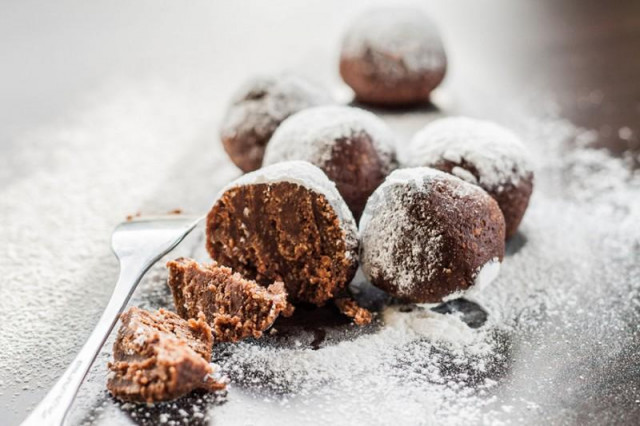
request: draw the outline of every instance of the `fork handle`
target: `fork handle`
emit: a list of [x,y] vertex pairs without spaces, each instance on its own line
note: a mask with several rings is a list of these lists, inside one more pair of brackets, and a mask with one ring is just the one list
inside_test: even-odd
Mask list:
[[108,304],[99,321],[79,353],[61,377],[29,416],[22,424],[22,426],[58,426],[63,424],[75,397],[92,364],[117,322],[120,315],[142,277],[154,262],[136,261],[122,262],[118,280]]

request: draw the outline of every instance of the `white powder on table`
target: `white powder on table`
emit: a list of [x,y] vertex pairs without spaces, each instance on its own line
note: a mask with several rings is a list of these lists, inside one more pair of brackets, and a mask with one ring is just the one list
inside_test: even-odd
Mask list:
[[[0,275],[4,278],[0,290],[0,343],[0,381],[5,382],[4,392],[11,392],[14,403],[0,410],[9,412],[36,403],[70,363],[98,319],[117,279],[117,263],[110,249],[110,235],[117,223],[139,210],[161,213],[180,206],[185,186],[193,171],[201,172],[200,163],[189,168],[180,164],[189,148],[204,144],[222,160],[223,150],[198,137],[209,124],[211,111],[217,110],[204,93],[187,97],[185,87],[171,87],[153,80],[145,84],[130,85],[115,83],[85,100],[81,107],[50,126],[22,135],[20,152],[10,158],[0,157],[4,170],[20,169],[21,173],[8,177],[0,189]],[[206,203],[218,187],[213,182],[191,192]],[[220,185],[228,181],[234,168],[221,165],[218,176]],[[181,171],[169,184],[163,180],[174,166]],[[108,357],[100,357],[95,365],[103,371]],[[199,175],[203,182],[210,182],[206,175]],[[106,378],[99,378],[103,390]],[[207,163],[211,157],[203,157],[202,162]]]
[[[633,361],[640,302],[640,176],[603,152],[583,147],[582,141],[593,136],[558,118],[531,119],[528,113],[506,122],[523,138],[538,161],[537,187],[518,236],[511,241],[498,279],[473,297],[490,315],[481,329],[468,329],[457,316],[439,315],[416,307],[409,313],[394,308],[384,311],[380,327],[337,329],[317,351],[278,345],[266,340],[216,347],[216,361],[232,381],[225,404],[199,396],[157,407],[120,406],[105,396],[106,364],[111,355],[107,344],[81,392],[78,409],[92,414],[82,419],[103,424],[127,424],[147,418],[182,424],[181,408],[194,417],[210,417],[215,424],[313,423],[390,424],[575,423],[585,403],[610,416],[604,404],[638,398],[637,387],[624,386],[625,374],[633,379]],[[127,213],[136,212],[142,200],[180,196],[185,182],[204,181],[192,194],[205,205],[217,189],[233,177],[234,168],[223,166],[224,153],[207,139],[198,141],[187,165],[176,159],[175,141],[193,141],[208,119],[207,105],[188,101],[166,87],[151,85],[145,89],[121,90],[100,98],[72,118],[25,140],[31,148],[19,159],[30,172],[0,189],[0,230],[4,243],[0,250],[0,271],[5,281],[0,287],[1,341],[13,343],[0,350],[0,371],[4,384],[16,377],[25,384],[40,381],[42,388],[28,390],[37,399],[74,354],[100,312],[118,270],[107,245],[111,227]],[[149,273],[133,302],[155,308],[171,304],[165,283],[166,272],[160,264]],[[214,149],[223,170],[211,178],[211,166],[200,153]],[[55,158],[39,158],[40,147],[58,143]],[[195,243],[175,255],[204,250],[201,236],[194,235]],[[79,303],[93,307],[91,314],[64,310]],[[69,347],[65,357],[52,357],[51,345]],[[27,303],[25,294],[38,289],[40,304]],[[166,182],[158,179],[159,170],[177,168]],[[623,372],[607,381],[602,372]],[[567,154],[567,142],[581,142]],[[619,419],[604,417],[600,423],[610,423]],[[401,127],[403,119],[397,115],[392,118]],[[602,399],[615,393],[616,399]]]
[[[280,424],[318,423],[379,424],[453,424],[553,422],[571,421],[578,414],[584,397],[596,405],[600,395],[596,388],[586,394],[567,390],[567,385],[579,390],[580,378],[570,366],[582,370],[582,377],[597,381],[602,367],[590,367],[592,360],[620,357],[634,335],[620,331],[638,322],[640,264],[637,260],[640,243],[640,177],[626,168],[624,162],[592,149],[579,148],[572,153],[561,155],[568,141],[582,138],[583,131],[558,118],[534,119],[522,115],[509,122],[527,140],[534,155],[542,159],[537,188],[519,234],[510,242],[500,275],[489,287],[468,295],[490,313],[487,322],[481,329],[470,329],[458,317],[436,314],[417,307],[410,312],[388,307],[382,315],[380,328],[334,336],[334,340],[314,352],[303,345],[283,348],[268,342],[248,342],[216,349],[222,368],[228,370],[237,393],[212,413],[216,421],[243,424],[262,421],[277,409]],[[491,264],[478,275],[495,274]]]

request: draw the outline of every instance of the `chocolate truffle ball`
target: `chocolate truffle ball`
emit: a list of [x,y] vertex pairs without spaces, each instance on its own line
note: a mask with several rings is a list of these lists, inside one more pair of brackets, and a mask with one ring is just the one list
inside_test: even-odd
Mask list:
[[431,93],[443,80],[446,70],[446,56],[438,31],[430,19],[419,9],[407,7],[385,7],[368,11],[354,20],[343,39],[340,60],[340,72],[343,79],[354,91],[357,100],[364,103],[392,106],[414,104],[428,101]]
[[320,88],[300,77],[289,74],[270,77],[258,77],[246,83],[232,99],[220,129],[220,136],[224,147],[231,159],[242,171],[247,172],[255,170],[261,166],[265,148],[273,133],[282,121],[290,115],[309,107],[331,103],[331,98]]
[[483,189],[448,174],[431,168],[420,167],[393,171],[374,193],[367,204],[360,222],[361,254],[360,258],[363,271],[371,283],[403,301],[418,303],[438,303],[460,294],[474,285],[484,285],[496,277],[505,249],[504,234],[505,230],[504,219],[496,202]]
[[321,305],[344,290],[353,277],[357,268],[357,256],[358,244],[355,220],[334,185],[321,170],[307,162],[295,161],[276,164],[242,176],[221,191],[207,217],[207,251],[217,263],[230,267],[244,276],[266,286],[275,281],[284,281],[290,302],[300,301]]
[[336,185],[338,190],[350,208],[355,218],[359,218],[368,198],[384,179],[396,166],[393,136],[384,122],[371,113],[357,108],[341,106],[320,106],[296,113],[284,121],[274,134],[265,152],[264,164],[267,165],[290,160],[302,160],[307,161],[321,168]]
[[504,215],[506,224],[506,238],[514,236],[527,208],[533,188],[534,173],[525,147],[519,138],[510,131],[492,122],[462,117],[452,117],[434,121],[426,126],[414,136],[406,152],[406,165],[411,167],[422,166],[433,167],[454,175],[466,181],[480,186],[496,200]]

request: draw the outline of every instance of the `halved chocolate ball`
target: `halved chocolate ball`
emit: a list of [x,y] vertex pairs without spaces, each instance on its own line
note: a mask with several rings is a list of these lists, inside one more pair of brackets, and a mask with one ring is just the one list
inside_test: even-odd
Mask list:
[[341,293],[354,276],[358,262],[357,257],[358,245],[355,220],[334,185],[321,170],[307,162],[293,161],[276,164],[245,175],[233,182],[221,192],[207,216],[207,250],[215,261],[230,268],[244,276],[266,286],[275,281],[284,282],[290,301],[299,301],[322,305],[328,300]]
[[360,222],[361,252],[361,262],[363,271],[371,283],[403,301],[418,303],[437,303],[465,291],[476,284],[485,284],[495,278],[504,255],[504,219],[496,202],[482,189],[443,172],[431,168],[421,167],[397,170],[389,175],[385,181],[374,193],[368,202]]
[[284,121],[274,134],[265,152],[264,164],[268,165],[290,160],[301,160],[309,162],[321,168],[334,183],[350,208],[355,218],[359,218],[368,198],[384,179],[396,166],[394,138],[390,130],[384,122],[373,114],[362,109],[342,106],[319,106],[296,113]]

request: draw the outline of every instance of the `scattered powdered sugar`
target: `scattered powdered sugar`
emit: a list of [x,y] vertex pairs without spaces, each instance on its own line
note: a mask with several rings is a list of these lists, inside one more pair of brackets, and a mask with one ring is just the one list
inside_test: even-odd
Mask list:
[[[307,422],[353,424],[451,424],[574,423],[584,403],[606,414],[609,402],[600,398],[611,392],[633,405],[639,394],[628,386],[621,394],[616,386],[626,386],[622,377],[608,383],[602,376],[603,368],[616,377],[618,362],[630,363],[628,344],[632,345],[638,321],[640,301],[638,249],[640,245],[640,176],[604,152],[583,147],[561,155],[571,141],[583,139],[584,132],[557,118],[533,119],[528,115],[507,121],[524,136],[537,157],[542,158],[538,187],[519,233],[509,241],[504,263],[489,262],[477,273],[478,290],[466,293],[489,313],[485,324],[476,330],[465,325],[458,316],[437,314],[420,307],[389,307],[380,312],[380,322],[366,329],[355,329],[342,332],[330,329],[328,339],[316,352],[306,347],[304,336],[295,336],[290,347],[278,341],[243,342],[238,346],[217,347],[217,356],[232,378],[232,390],[227,403],[213,411],[216,421],[238,424],[258,423],[277,411],[279,424],[291,425]],[[420,174],[405,168],[388,177],[390,182],[422,181]],[[618,417],[600,417],[601,422],[610,422]],[[393,252],[393,241],[387,241],[387,252]],[[500,276],[491,281],[500,267]]]
[[[257,424],[272,406],[278,409],[278,422],[287,425],[306,423],[367,424],[388,424],[393,421],[403,424],[414,424],[418,418],[422,423],[435,423],[440,416],[451,415],[478,408],[467,403],[471,394],[463,391],[467,382],[477,382],[480,389],[492,386],[492,382],[475,375],[474,371],[492,371],[486,360],[491,357],[500,340],[481,331],[473,331],[455,315],[446,316],[416,307],[411,314],[394,307],[385,310],[382,314],[384,325],[378,324],[348,339],[335,335],[336,340],[315,351],[292,342],[289,346],[243,342],[238,346],[217,347],[216,351],[221,360],[221,368],[229,371],[233,381],[253,391],[234,400],[230,399],[213,414],[218,421],[229,421],[234,424]],[[447,406],[428,403],[443,398],[451,399],[453,403]],[[457,367],[450,371],[443,370],[437,364],[450,362]]]
[[261,184],[269,184],[281,182],[288,182],[302,186],[325,197],[335,212],[339,220],[345,236],[346,250],[348,257],[352,256],[357,259],[358,244],[356,223],[351,212],[342,198],[333,182],[329,180],[325,173],[316,166],[306,161],[287,161],[267,166],[243,175],[230,183],[221,190],[215,198],[214,203],[228,190],[239,186]]
[[[210,113],[219,109],[200,87],[193,91],[152,79],[143,84],[112,83],[103,90],[93,93],[77,108],[46,127],[36,128],[19,137],[20,149],[16,155],[0,158],[4,171],[15,171],[4,179],[0,192],[0,273],[4,280],[0,288],[0,381],[5,405],[0,406],[4,421],[15,425],[27,407],[32,407],[69,365],[105,307],[118,275],[118,264],[110,249],[110,235],[115,226],[136,211],[162,213],[186,205],[185,183],[197,172],[205,185],[190,191],[200,202],[188,205],[199,213],[218,186],[206,176],[211,167],[208,156],[197,164],[189,154],[186,168],[185,153],[213,150],[220,159],[224,154],[217,145],[199,137],[211,122]],[[236,170],[224,163],[219,167],[217,178],[228,181]],[[105,387],[106,368],[101,368],[99,392],[91,396],[101,395]],[[104,366],[111,356],[107,354],[98,358],[96,365]]]
[[[380,186],[381,190],[398,185],[405,185],[409,186],[415,190],[428,190],[435,181],[451,181],[458,184],[451,185],[451,191],[459,197],[485,194],[482,190],[476,186],[472,185],[467,185],[439,170],[429,167],[410,167],[396,170],[390,174]],[[372,203],[380,203],[384,201],[380,196],[384,194],[379,193],[378,198]]]
[[475,282],[474,286],[469,291],[482,291],[499,276],[500,268],[501,263],[498,258],[494,258],[481,267],[477,274],[475,278]]
[[[231,381],[226,399],[216,395],[192,394],[178,401],[151,406],[116,403],[104,389],[111,352],[110,342],[104,347],[80,392],[70,424],[184,424],[186,418],[196,422],[223,424],[529,424],[628,423],[637,418],[639,394],[637,386],[640,310],[640,175],[627,167],[625,161],[584,145],[595,135],[553,116],[537,119],[527,112],[500,120],[520,134],[538,162],[536,189],[518,234],[509,241],[499,277],[483,291],[468,295],[489,315],[482,328],[465,327],[462,316],[437,314],[415,306],[386,307],[370,327],[317,326],[328,334],[316,351],[309,348],[315,331],[301,331],[289,337],[277,335],[214,348],[216,361]],[[235,169],[227,162],[211,163],[201,154],[211,149],[220,160],[225,154],[207,139],[197,139],[212,111],[210,103],[185,99],[173,90],[151,84],[147,87],[110,91],[67,120],[24,139],[24,158],[14,158],[25,170],[0,189],[1,271],[4,281],[0,289],[1,392],[15,394],[10,406],[1,407],[6,420],[20,404],[34,404],[72,359],[105,304],[118,270],[109,248],[109,231],[125,214],[155,206],[205,211],[214,191],[234,177]],[[133,303],[147,308],[172,307],[162,261],[149,272],[134,295]],[[206,261],[202,227],[170,256],[193,255]],[[183,157],[175,158],[176,142],[188,142]],[[388,119],[403,127],[403,117],[397,114]],[[38,304],[28,294],[38,291]]]
[[145,332],[145,329],[141,326],[139,326],[135,331],[134,335],[135,337],[133,341],[134,344],[140,347],[144,345],[147,340],[147,336]]
[[331,161],[334,147],[339,140],[348,142],[359,134],[367,134],[383,165],[385,174],[389,172],[395,163],[395,143],[393,135],[387,125],[379,118],[370,112],[358,108],[343,106],[321,106],[304,110],[293,115],[285,120],[278,128],[272,137],[265,152],[264,165],[268,165],[287,160],[305,160],[321,168]]
[[343,40],[341,55],[347,58],[362,58],[372,54],[372,59],[377,67],[385,72],[391,77],[396,76],[400,78],[405,77],[407,72],[416,73],[442,68],[445,64],[444,48],[436,27],[429,17],[421,9],[409,7],[383,7],[370,10],[356,17],[347,31]]
[[464,297],[473,298],[478,294],[483,292],[499,275],[501,263],[498,258],[494,258],[479,268],[474,280],[474,285],[467,289],[457,291],[443,298],[442,301],[447,302],[455,300]]
[[444,161],[458,165],[452,168],[452,174],[468,182],[493,190],[498,190],[506,184],[517,185],[521,180],[529,177],[532,173],[532,167],[529,162],[526,148],[521,141],[514,133],[499,125],[491,122],[463,117],[451,117],[437,120],[428,124],[413,137],[402,161],[410,167],[421,166],[434,166]]

